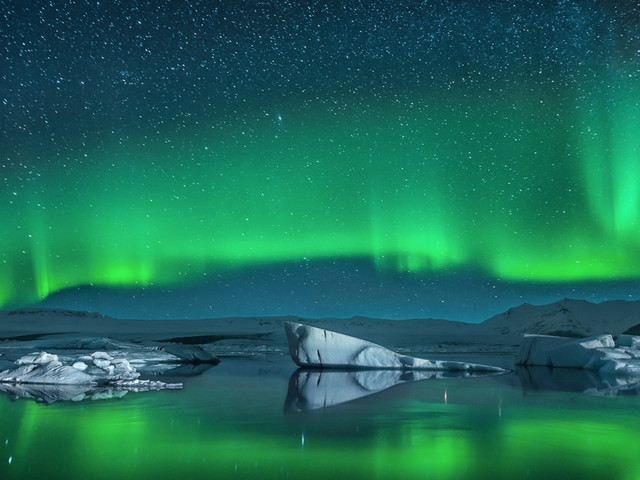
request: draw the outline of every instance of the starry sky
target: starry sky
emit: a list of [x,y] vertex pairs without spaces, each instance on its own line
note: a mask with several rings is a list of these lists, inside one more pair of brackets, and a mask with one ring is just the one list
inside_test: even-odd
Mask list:
[[0,309],[41,305],[85,309],[118,316],[171,317],[254,315],[433,317],[478,321],[511,306],[573,297],[593,300],[640,299],[640,6],[634,1],[343,1],[213,1],[59,0],[23,2],[0,0]]

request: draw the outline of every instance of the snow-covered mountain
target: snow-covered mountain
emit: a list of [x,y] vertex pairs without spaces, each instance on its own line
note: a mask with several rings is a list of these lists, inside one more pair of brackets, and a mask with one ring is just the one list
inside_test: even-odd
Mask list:
[[640,301],[609,301],[595,304],[584,300],[564,299],[554,303],[536,306],[525,303],[478,324],[435,319],[389,320],[357,316],[351,318],[305,319],[290,316],[276,317],[236,317],[193,320],[172,319],[150,320],[118,319],[103,316],[97,313],[57,309],[25,309],[0,312],[0,340],[27,335],[81,333],[97,334],[114,338],[152,338],[156,341],[173,337],[206,336],[245,337],[249,335],[267,335],[273,341],[284,341],[284,321],[294,321],[342,332],[394,347],[418,345],[480,343],[517,343],[522,334],[542,334],[575,337],[583,337],[607,333],[633,333],[640,329]]
[[564,299],[560,301],[545,305],[536,306],[525,303],[518,307],[512,308],[485,321],[480,326],[482,331],[507,334],[543,334],[574,337],[583,337],[606,333],[624,333],[640,324],[640,301],[626,301],[620,300],[603,302],[595,304],[584,300]]

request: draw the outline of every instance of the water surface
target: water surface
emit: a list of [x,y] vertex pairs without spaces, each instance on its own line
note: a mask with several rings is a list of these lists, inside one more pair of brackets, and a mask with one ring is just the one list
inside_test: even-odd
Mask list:
[[35,478],[237,478],[356,478],[449,479],[577,478],[640,479],[640,397],[633,395],[602,396],[582,393],[584,379],[576,372],[553,377],[557,381],[549,383],[548,372],[535,373],[523,382],[523,374],[472,378],[443,378],[404,383],[362,398],[311,410],[290,407],[296,369],[286,356],[270,355],[259,358],[230,358],[199,376],[183,378],[184,390],[126,394],[122,399],[46,405],[29,400],[13,400],[0,396],[0,479]]

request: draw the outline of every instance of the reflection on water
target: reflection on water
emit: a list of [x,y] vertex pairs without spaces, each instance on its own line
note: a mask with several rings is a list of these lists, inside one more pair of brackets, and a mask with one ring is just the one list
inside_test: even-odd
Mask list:
[[[580,389],[547,390],[548,381],[534,372],[533,383],[522,384],[523,372],[482,378],[441,378],[403,383],[345,403],[334,403],[333,407],[287,413],[283,412],[295,368],[287,357],[255,359],[230,359],[196,377],[169,379],[186,382],[183,390],[131,394],[120,400],[45,405],[25,400],[12,401],[6,396],[0,397],[0,478],[234,478],[343,478],[450,479],[577,478],[638,479],[640,442],[639,396],[606,397],[582,394]],[[328,398],[338,398],[342,382],[349,393],[354,390],[353,379],[327,381]],[[359,378],[357,384],[371,390],[394,381],[390,377],[377,380]],[[311,374],[299,382],[301,386],[319,379]],[[560,382],[554,373],[551,382]]]
[[285,405],[285,411],[290,412],[310,410],[329,407],[348,402],[380,392],[402,383],[433,379],[458,378],[466,378],[497,375],[493,372],[435,371],[419,370],[387,370],[383,369],[363,370],[325,370],[299,369],[290,377],[288,393]]
[[129,392],[124,389],[119,389],[107,386],[77,385],[33,384],[22,384],[0,383],[0,392],[5,394],[13,400],[24,399],[32,399],[40,403],[50,404],[61,401],[72,401],[76,402],[80,401],[91,400],[121,398]]
[[573,392],[581,392],[586,394],[614,396],[623,394],[628,395],[640,395],[640,379],[633,376],[604,375],[599,373],[580,369],[522,366],[518,366],[516,372],[524,389],[529,390],[553,390]]

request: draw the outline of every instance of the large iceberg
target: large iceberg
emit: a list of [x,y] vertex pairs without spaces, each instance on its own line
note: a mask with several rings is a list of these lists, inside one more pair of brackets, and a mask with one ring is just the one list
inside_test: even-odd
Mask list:
[[302,367],[342,369],[385,369],[408,370],[438,370],[504,372],[502,368],[486,365],[464,362],[441,360],[428,360],[400,354],[374,343],[354,337],[324,329],[286,321],[284,325],[286,332],[290,354],[295,363]]
[[563,337],[540,335],[528,335],[524,337],[517,355],[516,363],[523,365],[543,365],[556,367],[579,368],[608,375],[640,375],[640,338],[629,335],[612,335],[606,334],[592,337],[578,339]]

